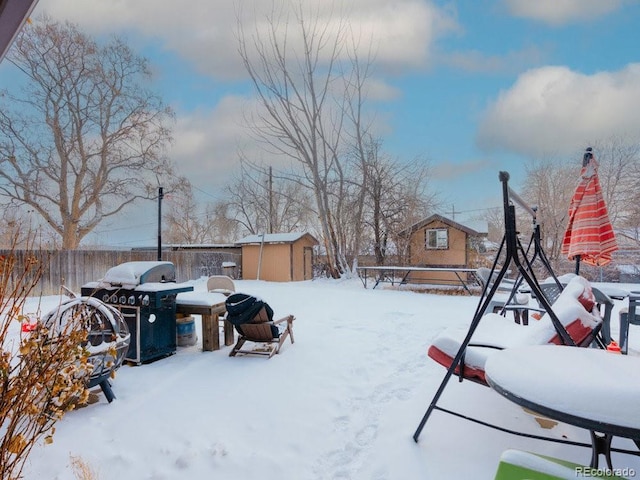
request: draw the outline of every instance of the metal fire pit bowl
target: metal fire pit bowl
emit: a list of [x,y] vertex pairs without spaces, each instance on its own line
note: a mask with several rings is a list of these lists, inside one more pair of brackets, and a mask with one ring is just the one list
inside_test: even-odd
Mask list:
[[65,325],[72,319],[80,318],[82,324],[87,330],[87,341],[82,345],[90,354],[88,361],[94,367],[89,378],[87,387],[92,388],[99,385],[109,403],[115,398],[109,382],[113,372],[121,366],[128,350],[131,336],[127,325],[121,312],[117,309],[93,297],[78,297],[66,301],[43,317],[43,323],[45,327],[54,332],[63,330]]

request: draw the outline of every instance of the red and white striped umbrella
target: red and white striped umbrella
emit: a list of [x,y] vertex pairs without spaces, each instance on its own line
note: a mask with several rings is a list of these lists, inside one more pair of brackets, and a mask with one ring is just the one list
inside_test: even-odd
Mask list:
[[603,266],[611,263],[611,254],[618,249],[616,239],[610,221],[606,205],[602,193],[597,171],[598,165],[591,152],[591,148],[587,148],[581,172],[581,179],[573,195],[569,210],[569,220],[562,244],[561,252],[571,260],[576,259],[576,273],[579,273],[579,262],[583,262],[594,266]]

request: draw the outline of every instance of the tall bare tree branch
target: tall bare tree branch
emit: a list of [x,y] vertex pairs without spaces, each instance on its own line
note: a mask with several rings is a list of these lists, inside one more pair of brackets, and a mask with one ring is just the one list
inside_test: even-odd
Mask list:
[[146,88],[150,73],[147,60],[136,55],[121,39],[115,38],[102,47],[71,23],[58,23],[45,18],[23,30],[7,59],[25,75],[26,84],[21,93],[5,92],[0,96],[0,195],[6,201],[30,206],[60,237],[62,248],[75,249],[82,239],[106,218],[116,215],[126,206],[139,199],[153,198],[158,179],[171,175],[171,167],[162,153],[171,138],[167,124],[174,115],[160,99]]
[[[353,88],[361,88],[366,76],[350,77],[356,57],[349,58],[347,51],[350,31],[344,17],[337,16],[337,23],[321,22],[318,12],[307,12],[301,2],[295,6],[293,16],[289,17],[275,7],[264,23],[265,30],[256,29],[252,34],[247,34],[238,21],[239,52],[254,87],[260,107],[248,120],[254,134],[271,152],[286,156],[301,166],[303,172],[299,179],[305,179],[306,185],[312,192],[328,261],[329,272],[336,278],[347,266],[344,231],[341,224],[347,168],[348,139],[345,133],[345,122],[349,121],[348,129],[362,128],[362,124],[353,124],[355,110],[347,108],[348,101],[364,101],[363,96],[354,96]],[[358,80],[350,83],[349,78]]]

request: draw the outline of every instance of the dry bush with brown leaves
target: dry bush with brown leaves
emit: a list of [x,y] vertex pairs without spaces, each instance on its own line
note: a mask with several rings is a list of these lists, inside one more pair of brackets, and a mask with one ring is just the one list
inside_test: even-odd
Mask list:
[[71,455],[70,457],[71,465],[74,475],[78,480],[98,480],[99,476],[97,472],[84,460],[78,456]]
[[33,448],[42,437],[46,443],[51,443],[54,430],[54,424],[79,402],[85,401],[88,395],[86,380],[93,367],[87,362],[88,354],[81,346],[86,340],[86,332],[80,321],[70,322],[61,329],[50,332],[39,320],[32,332],[24,332],[19,340],[9,332],[11,325],[25,320],[23,308],[27,299],[32,293],[42,273],[42,259],[35,256],[18,256],[15,242],[8,255],[0,256],[0,438],[0,477],[4,480],[19,480],[26,459]]

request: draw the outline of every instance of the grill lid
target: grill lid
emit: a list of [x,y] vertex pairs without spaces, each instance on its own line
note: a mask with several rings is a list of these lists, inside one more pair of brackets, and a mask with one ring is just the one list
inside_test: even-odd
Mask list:
[[170,262],[154,261],[138,261],[134,262],[125,262],[108,270],[101,282],[113,286],[128,287],[132,288],[145,283],[154,283],[175,282],[175,268],[174,264]]

